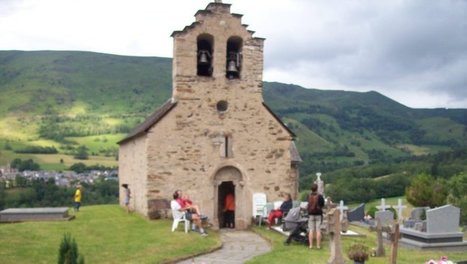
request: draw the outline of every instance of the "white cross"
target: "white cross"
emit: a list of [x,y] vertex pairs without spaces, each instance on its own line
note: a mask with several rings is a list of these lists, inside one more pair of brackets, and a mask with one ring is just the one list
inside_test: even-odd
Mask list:
[[402,198],[401,200],[399,197],[397,206],[391,206],[396,209],[397,209],[398,215],[398,220],[401,220],[403,218],[402,215],[403,209],[407,207],[408,206],[402,205]]
[[346,206],[344,206],[344,204],[343,200],[340,200],[339,206],[336,208],[339,209],[340,213],[340,219],[342,222],[344,210],[348,210],[348,207]]
[[385,200],[383,197],[381,200],[381,204],[380,206],[376,206],[380,211],[384,211],[388,208],[390,208],[390,206],[385,204]]

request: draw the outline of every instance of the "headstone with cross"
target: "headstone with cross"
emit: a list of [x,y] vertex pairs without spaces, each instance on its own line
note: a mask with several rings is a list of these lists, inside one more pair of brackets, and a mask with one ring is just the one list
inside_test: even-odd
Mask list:
[[348,209],[348,207],[346,206],[344,206],[344,201],[342,200],[340,200],[339,206],[336,208],[339,209],[340,213],[340,220],[341,222],[344,218],[344,211],[345,213]]
[[327,234],[329,234],[330,245],[331,255],[327,263],[330,264],[344,264],[344,259],[342,253],[340,234],[341,232],[341,224],[340,220],[339,211],[337,208],[331,208],[325,216],[327,221],[326,230]]
[[390,206],[385,204],[385,200],[383,197],[381,200],[381,204],[380,206],[376,206],[380,211],[384,211],[388,208],[390,208]]
[[383,226],[381,222],[381,219],[376,219],[377,224],[376,227],[372,226],[369,227],[370,231],[376,231],[377,233],[377,244],[376,255],[374,255],[378,257],[382,256],[385,256],[385,251],[383,243],[383,232],[388,232],[390,231],[390,227],[388,226]]
[[401,221],[403,218],[403,209],[407,207],[408,206],[403,205],[402,203],[402,199],[398,199],[398,204],[395,206],[392,207],[397,210],[398,215],[396,216],[398,216],[398,220]]
[[391,242],[391,247],[390,264],[396,264],[397,262],[397,258],[398,242],[400,238],[399,223],[395,223],[390,229],[388,232],[389,237]]

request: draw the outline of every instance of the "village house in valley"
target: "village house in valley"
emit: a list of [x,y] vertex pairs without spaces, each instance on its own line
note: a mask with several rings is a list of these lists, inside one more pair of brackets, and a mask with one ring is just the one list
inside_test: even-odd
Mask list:
[[[184,190],[209,218],[215,227],[219,227],[224,197],[229,192],[235,192],[235,223],[237,229],[245,229],[251,222],[253,193],[265,193],[269,201],[280,200],[288,192],[295,198],[298,191],[298,164],[300,158],[294,143],[295,136],[264,102],[262,94],[263,52],[264,39],[255,37],[241,21],[242,15],[230,13],[230,4],[218,1],[208,4],[205,10],[199,10],[195,15],[196,21],[182,30],[173,32],[174,44],[173,69],[173,93],[170,99],[119,143],[119,184],[128,183],[132,192],[131,206],[138,212],[152,219],[169,216],[172,193],[178,189]],[[121,193],[120,202],[123,206],[124,198]]]

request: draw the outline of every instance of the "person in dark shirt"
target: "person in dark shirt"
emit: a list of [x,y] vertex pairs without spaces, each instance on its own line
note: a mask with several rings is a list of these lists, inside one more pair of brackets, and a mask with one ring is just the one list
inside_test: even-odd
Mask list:
[[321,236],[320,227],[321,229],[323,211],[322,210],[325,202],[323,196],[317,192],[318,188],[318,184],[313,184],[311,188],[311,192],[308,197],[308,210],[309,218],[308,222],[309,238],[309,249],[313,248],[313,241],[314,233],[316,233],[317,248],[320,249]]

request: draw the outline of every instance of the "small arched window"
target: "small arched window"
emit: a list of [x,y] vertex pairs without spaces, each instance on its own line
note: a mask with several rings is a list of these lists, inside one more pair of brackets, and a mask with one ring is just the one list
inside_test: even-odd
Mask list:
[[212,76],[213,68],[213,49],[214,41],[212,36],[208,34],[200,34],[197,39],[197,76]]
[[226,63],[226,77],[229,79],[236,79],[240,78],[241,74],[242,66],[242,48],[243,42],[241,38],[239,37],[233,36],[235,37],[230,37],[227,42]]

